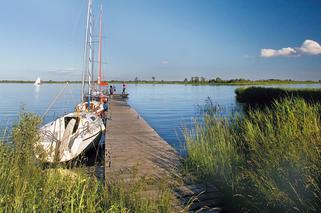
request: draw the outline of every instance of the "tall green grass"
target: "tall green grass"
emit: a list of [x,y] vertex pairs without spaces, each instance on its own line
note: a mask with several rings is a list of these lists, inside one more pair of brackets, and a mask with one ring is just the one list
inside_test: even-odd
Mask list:
[[142,196],[146,189],[147,184],[144,178],[134,178],[132,182],[114,181],[104,184],[92,175],[88,174],[84,168],[68,169],[64,166],[59,165],[48,167],[48,165],[44,165],[35,158],[35,148],[34,143],[38,140],[37,127],[40,123],[40,119],[32,114],[22,113],[20,117],[20,121],[13,129],[13,144],[7,144],[0,142],[0,212],[107,212],[172,212],[170,189],[165,185],[157,184],[159,192],[155,197]]
[[321,135],[320,104],[311,105],[300,99],[286,99],[275,102],[269,109],[251,110],[246,115],[229,120],[220,117],[212,113],[206,115],[204,124],[197,126],[194,134],[186,134],[188,156],[186,160],[186,167],[197,176],[199,180],[214,184],[222,190],[229,205],[241,211],[278,212],[317,212],[321,210]]

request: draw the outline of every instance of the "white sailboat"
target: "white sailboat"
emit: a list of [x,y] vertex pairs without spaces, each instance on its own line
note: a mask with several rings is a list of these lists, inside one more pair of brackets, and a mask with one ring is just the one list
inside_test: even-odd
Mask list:
[[40,86],[41,84],[41,80],[39,76],[34,83],[35,86]]
[[[92,84],[94,64],[93,63],[93,52],[94,50],[92,46],[93,24],[93,7],[92,0],[88,0],[88,5],[86,29],[86,33],[84,55],[84,67],[82,83],[81,98],[81,103],[76,106],[76,112],[72,112],[57,119],[47,124],[40,128],[40,140],[37,147],[38,151],[37,157],[46,162],[65,162],[74,159],[94,147],[97,146],[105,127],[101,118],[94,112],[100,103],[92,101]],[[87,95],[85,95],[85,89],[89,89]],[[84,100],[86,96],[86,102]]]
[[60,118],[47,124],[40,129],[40,133],[41,141],[37,157],[44,161],[49,162],[64,162],[69,161],[79,156],[89,150],[93,148],[97,147],[103,131],[106,128],[99,117],[92,113],[70,113]]

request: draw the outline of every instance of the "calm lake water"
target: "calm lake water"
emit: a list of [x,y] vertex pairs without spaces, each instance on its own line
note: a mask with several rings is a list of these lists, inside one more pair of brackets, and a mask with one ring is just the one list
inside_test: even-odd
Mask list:
[[[155,85],[147,84],[137,85],[131,84],[126,87],[129,93],[128,103],[157,131],[159,135],[179,151],[181,152],[184,142],[182,134],[182,128],[191,128],[195,117],[199,116],[200,107],[205,105],[209,97],[213,103],[221,107],[223,116],[230,116],[232,112],[240,110],[241,107],[236,103],[234,91],[238,86],[203,86],[181,85]],[[36,87],[32,84],[0,84],[0,127],[2,130],[6,127],[10,127],[18,118],[19,112],[23,109],[29,112],[33,112],[41,116],[43,115],[48,107],[55,97],[64,86],[61,84],[46,84]],[[80,84],[73,84],[66,88],[63,96],[58,99],[44,119],[47,122],[66,112],[70,112],[80,99]],[[320,83],[315,85],[281,85],[284,87],[321,87]],[[121,92],[121,85],[116,85],[117,92]]]

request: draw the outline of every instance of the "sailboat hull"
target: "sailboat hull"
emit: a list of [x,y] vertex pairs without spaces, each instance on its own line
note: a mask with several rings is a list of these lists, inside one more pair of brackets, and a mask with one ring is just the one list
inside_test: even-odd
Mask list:
[[37,145],[38,153],[37,157],[45,162],[66,162],[77,158],[81,155],[84,154],[90,150],[98,147],[98,144],[105,129],[105,127],[101,119],[96,115],[92,113],[71,113],[59,118],[54,121],[47,124],[40,128],[40,139]]

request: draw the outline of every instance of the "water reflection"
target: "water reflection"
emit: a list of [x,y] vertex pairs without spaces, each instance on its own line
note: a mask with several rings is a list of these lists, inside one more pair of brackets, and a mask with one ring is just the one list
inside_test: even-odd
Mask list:
[[40,86],[34,86],[34,98],[37,103],[38,103],[39,99],[40,91]]

